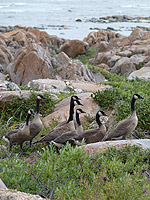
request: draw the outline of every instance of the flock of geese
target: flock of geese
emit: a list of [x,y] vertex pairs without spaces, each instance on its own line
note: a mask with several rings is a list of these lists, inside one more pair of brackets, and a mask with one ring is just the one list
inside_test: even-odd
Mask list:
[[[63,122],[59,124],[50,132],[37,141],[33,143],[33,144],[40,143],[48,143],[52,142],[57,148],[61,148],[68,142],[74,145],[81,145],[83,138],[85,144],[93,143],[101,141],[105,141],[115,139],[127,139],[128,135],[133,132],[137,125],[138,121],[135,108],[135,101],[138,99],[143,99],[143,97],[138,94],[134,94],[131,101],[131,113],[129,117],[120,121],[112,130],[107,132],[105,126],[101,120],[101,116],[108,116],[105,112],[101,110],[97,111],[96,116],[96,121],[99,127],[95,129],[91,129],[83,131],[82,125],[80,119],[80,114],[87,113],[81,108],[77,108],[75,114],[74,112],[75,106],[78,105],[83,106],[79,97],[75,95],[71,96],[70,105],[69,116],[68,120]],[[25,141],[29,141],[31,147],[32,143],[32,140],[42,131],[43,125],[39,115],[39,110],[40,100],[45,99],[44,95],[38,94],[36,101],[36,113],[31,109],[29,110],[27,115],[26,122],[23,128],[15,129],[11,131],[1,138],[9,143],[11,151],[12,145],[20,145],[20,147],[23,151],[23,144]],[[34,117],[32,121],[30,121],[30,117],[33,113]]]

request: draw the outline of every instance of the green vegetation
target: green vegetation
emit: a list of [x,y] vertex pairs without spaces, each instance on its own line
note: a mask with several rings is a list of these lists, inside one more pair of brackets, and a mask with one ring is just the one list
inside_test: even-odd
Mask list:
[[[37,93],[36,93],[33,91],[31,91],[31,96],[27,99],[23,97],[21,99],[15,96],[12,99],[9,103],[9,105],[7,101],[0,105],[0,111],[1,109],[0,118],[0,123],[5,124],[6,122],[10,124],[10,122],[14,123],[24,121],[27,115],[27,111],[32,108],[33,109],[35,110],[36,106],[36,101]],[[46,98],[40,102],[40,107],[43,109],[40,109],[40,114],[41,112],[42,116],[45,116],[51,113],[53,110],[56,103],[56,101],[52,99],[52,97],[50,93],[47,92],[43,94]]]
[[[150,199],[150,150],[144,150],[139,147],[133,146],[123,147],[117,150],[114,148],[108,148],[106,152],[100,152],[96,155],[89,155],[84,153],[84,147],[72,147],[68,144],[57,153],[55,147],[51,144],[35,144],[30,149],[28,141],[24,145],[25,152],[20,152],[20,146],[13,147],[12,152],[9,152],[5,141],[0,140],[0,176],[8,188],[16,189],[22,191],[41,195],[50,199],[65,200],[98,200],[146,200]],[[88,66],[94,72],[100,71],[108,80],[105,84],[113,85],[112,89],[108,89],[104,91],[97,91],[92,94],[93,99],[99,104],[102,109],[110,110],[114,110],[115,123],[126,117],[130,114],[130,104],[133,93],[139,93],[145,100],[138,100],[135,105],[136,106],[139,122],[135,132],[141,138],[145,138],[145,133],[149,133],[150,121],[150,89],[150,82],[142,80],[128,81],[126,76],[122,76],[110,73],[98,67]],[[21,86],[20,88],[31,90],[32,94],[29,99],[14,97],[9,104],[6,102],[0,106],[0,137],[25,120],[27,114],[27,110],[31,108],[35,110],[36,104],[37,89],[33,89]],[[59,100],[55,101],[49,92],[43,94],[48,98],[41,101],[40,112],[43,117],[46,116],[52,112],[56,103],[73,94],[70,90],[70,93],[62,93],[57,96]],[[86,54],[76,57],[86,65],[90,58],[95,57],[96,52],[96,48],[90,48]],[[54,119],[53,123],[48,127],[44,127],[40,135],[47,134],[50,130],[56,126],[58,122]],[[83,124],[84,128],[91,128],[90,123],[95,119],[86,114],[87,122]]]
[[89,59],[94,58],[97,52],[97,49],[93,47],[90,47],[86,53],[82,55],[80,55],[75,58],[76,60],[80,60],[83,64],[87,64],[89,60]]
[[60,154],[56,153],[54,148],[50,146],[39,151],[35,157],[35,154],[30,155],[30,159],[25,159],[20,155],[16,154],[12,155],[6,159],[0,159],[0,176],[9,188],[15,188],[22,191],[41,195],[49,198],[50,199],[58,199],[62,200],[79,199],[85,200],[90,199],[123,199],[140,200],[142,199],[147,200],[150,196],[150,186],[145,174],[149,175],[150,154],[150,150],[143,150],[138,147],[125,147],[118,150],[111,148],[94,156],[89,155],[84,153],[83,148],[73,148],[68,144],[66,147],[60,150]]

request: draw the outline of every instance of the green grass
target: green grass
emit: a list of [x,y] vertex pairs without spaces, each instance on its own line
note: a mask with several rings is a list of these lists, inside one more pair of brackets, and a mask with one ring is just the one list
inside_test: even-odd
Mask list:
[[97,52],[97,49],[93,47],[90,47],[86,53],[82,55],[79,55],[74,59],[79,60],[84,64],[87,64],[89,60],[90,59],[95,57]]
[[[19,155],[14,153],[6,159],[0,159],[0,175],[2,179],[9,188],[14,188],[18,190],[35,194],[39,194],[49,198],[50,199],[59,199],[63,200],[76,199],[115,199],[140,199],[150,199],[150,190],[149,179],[145,176],[145,172],[149,173],[150,155],[150,150],[143,150],[139,147],[132,147],[130,146],[121,148],[117,150],[113,148],[109,148],[106,152],[102,152],[94,156],[89,155],[84,153],[84,148],[74,148],[68,145],[66,147],[60,150],[60,154],[56,153],[55,149],[52,147],[43,148],[35,154],[30,154],[30,165],[27,159],[23,155]],[[147,192],[143,193],[143,187],[144,187]]]

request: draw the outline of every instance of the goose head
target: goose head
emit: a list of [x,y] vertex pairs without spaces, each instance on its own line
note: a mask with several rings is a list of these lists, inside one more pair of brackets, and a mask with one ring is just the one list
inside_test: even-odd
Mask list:
[[100,116],[98,117],[103,116],[107,116],[107,115],[104,111],[100,110],[96,113]]
[[76,95],[74,95],[70,98],[73,99],[74,101],[78,100],[82,100]]
[[138,99],[145,99],[143,97],[138,94],[134,94],[133,97],[135,100]]
[[33,110],[34,109],[29,109],[28,112],[29,115],[33,114],[34,115],[35,114]]
[[47,98],[42,95],[43,94],[38,94],[40,95],[37,95],[37,98],[38,100],[45,99]]
[[74,107],[75,105],[79,105],[83,106],[83,105],[79,100],[75,100],[74,103]]
[[86,112],[79,108],[76,110],[76,113],[81,114],[82,113],[86,113]]

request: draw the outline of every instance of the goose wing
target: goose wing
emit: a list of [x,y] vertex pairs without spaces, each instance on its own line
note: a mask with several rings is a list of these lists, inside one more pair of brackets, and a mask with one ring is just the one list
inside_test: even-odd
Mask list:
[[11,131],[6,134],[5,137],[8,138],[12,135],[18,132],[20,129],[15,129]]
[[71,132],[67,132],[61,135],[56,138],[55,138],[54,142],[63,144],[69,140],[77,136],[77,135],[76,131],[69,131]]
[[91,130],[86,130],[82,132],[79,136],[78,136],[73,139],[82,140],[84,137],[86,139],[88,137],[92,136],[92,135],[97,133],[98,129],[89,129]]
[[66,124],[65,125],[60,127],[56,129],[54,129],[50,132],[44,136],[39,140],[34,143],[46,142],[49,142],[53,140],[64,133],[72,130],[73,131],[74,131],[74,127],[73,122],[70,122]]
[[109,132],[104,140],[107,139],[107,140],[117,137],[123,136],[127,134],[128,134],[133,131],[137,124],[137,120],[136,122],[135,118],[132,118],[130,117],[121,121],[115,126],[113,130]]

